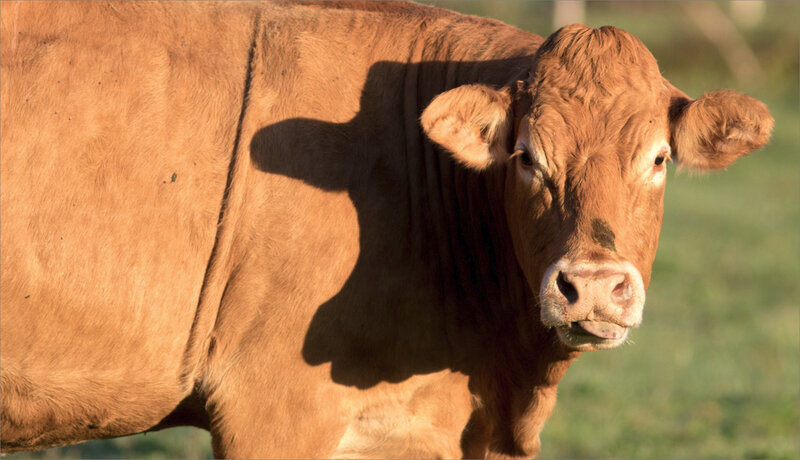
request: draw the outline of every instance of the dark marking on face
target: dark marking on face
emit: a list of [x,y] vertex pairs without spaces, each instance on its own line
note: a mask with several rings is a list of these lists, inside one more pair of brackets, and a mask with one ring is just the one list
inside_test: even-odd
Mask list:
[[614,252],[616,252],[614,241],[615,241],[615,235],[608,223],[601,219],[592,219],[592,239],[601,246]]

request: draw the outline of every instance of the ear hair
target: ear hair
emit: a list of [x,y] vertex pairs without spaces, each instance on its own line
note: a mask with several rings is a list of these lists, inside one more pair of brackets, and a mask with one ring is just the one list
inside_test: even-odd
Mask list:
[[499,159],[503,158],[508,154],[506,145],[511,126],[511,97],[508,89],[496,90],[484,85],[474,84],[457,87],[436,96],[423,113],[420,120],[423,128],[429,138],[449,151],[455,159],[467,166],[479,170],[484,169]]
[[669,85],[673,91],[669,112],[672,152],[680,167],[696,170],[716,170],[725,168],[737,159],[764,145],[768,142],[773,127],[774,121],[767,108],[762,102],[740,93],[728,90],[720,90],[709,92],[695,100],[691,100],[683,93]]

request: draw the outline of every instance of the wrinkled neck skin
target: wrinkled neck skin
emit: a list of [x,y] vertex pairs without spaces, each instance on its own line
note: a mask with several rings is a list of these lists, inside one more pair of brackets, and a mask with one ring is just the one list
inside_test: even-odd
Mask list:
[[[469,323],[477,332],[474,337],[465,337],[462,331],[449,331],[449,337],[460,337],[460,363],[470,376],[470,391],[484,404],[469,423],[491,434],[488,455],[532,456],[539,451],[539,433],[555,404],[556,387],[572,361],[580,352],[567,350],[552,330],[541,325],[537,300],[518,265],[507,229],[502,200],[506,169],[501,165],[479,175],[463,169],[454,172],[452,185],[456,191],[453,206],[462,220],[449,222],[455,247],[454,254],[441,253],[440,257],[452,257],[453,269],[452,285],[448,285],[448,314],[453,316],[446,325],[465,324],[465,312],[470,312]],[[466,456],[473,457],[487,455],[477,447],[464,446]]]
[[[456,163],[449,155],[425,142],[418,153],[412,145],[408,150],[410,154],[421,153],[425,159],[419,172],[411,171],[409,176],[420,178],[428,200],[424,207],[428,218],[419,220],[414,241],[434,280],[444,292],[445,311],[454,369],[469,375],[476,409],[461,440],[466,457],[499,456],[533,456],[539,451],[539,432],[554,406],[556,386],[571,362],[580,352],[565,349],[553,330],[542,326],[536,297],[520,268],[512,246],[504,206],[507,167],[502,161],[481,172],[476,172]],[[503,49],[520,50],[520,42],[530,43],[524,54],[503,60],[476,55],[436,56],[434,60],[452,62],[447,81],[438,92],[464,84],[475,83],[509,87],[514,92],[516,81],[527,79],[534,52],[542,40],[514,29],[515,37],[502,36],[484,47],[489,50]],[[430,80],[416,88],[418,101],[429,101],[432,97]],[[474,49],[460,41],[458,49]],[[514,46],[502,44],[502,39],[510,40]],[[515,111],[525,105],[514,103]],[[419,108],[420,112],[427,103],[423,102]]]

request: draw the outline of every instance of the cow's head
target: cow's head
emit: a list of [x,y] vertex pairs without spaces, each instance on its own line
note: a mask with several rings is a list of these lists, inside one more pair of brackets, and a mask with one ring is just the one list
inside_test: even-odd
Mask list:
[[458,161],[479,171],[498,164],[506,166],[505,203],[507,221],[517,259],[533,291],[538,294],[542,324],[555,328],[562,343],[580,350],[610,349],[625,341],[629,328],[639,326],[661,225],[667,162],[672,161],[690,170],[718,170],[767,142],[774,123],[764,103],[732,91],[713,91],[693,101],[661,77],[655,59],[638,39],[623,31],[610,27],[596,29],[572,24],[551,35],[538,50],[529,79],[498,90],[482,85],[464,85],[436,96],[420,118],[428,137],[451,152]]

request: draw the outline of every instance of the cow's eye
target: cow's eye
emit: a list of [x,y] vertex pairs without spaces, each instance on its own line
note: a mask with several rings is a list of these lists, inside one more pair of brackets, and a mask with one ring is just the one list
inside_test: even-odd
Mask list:
[[659,166],[663,164],[666,158],[662,155],[659,156],[655,158],[655,166]]
[[521,161],[523,165],[527,166],[531,166],[533,164],[533,160],[531,155],[529,151],[527,149],[521,148],[514,153],[515,156],[519,156]]

